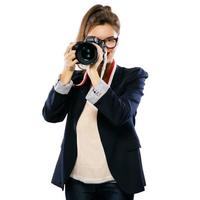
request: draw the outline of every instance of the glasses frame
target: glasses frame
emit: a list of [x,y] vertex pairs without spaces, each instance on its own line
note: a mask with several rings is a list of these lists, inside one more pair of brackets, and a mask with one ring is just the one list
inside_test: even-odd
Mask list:
[[[118,35],[117,37],[111,36],[103,40],[98,38],[95,36],[88,36],[88,37],[87,36],[85,40],[87,40],[87,38],[88,38],[92,37],[90,38],[95,38],[101,41],[102,43],[103,41],[103,43],[107,49],[113,49],[117,46],[118,40]],[[116,42],[115,46],[111,47],[106,46],[106,40],[111,39],[111,38],[115,40]]]
[[[117,46],[118,40],[118,35],[117,37],[111,36],[103,40],[99,39],[104,42],[106,48],[109,49],[113,49]],[[111,39],[111,38],[115,40],[116,42],[115,46],[114,47],[110,47],[106,46],[106,40]]]

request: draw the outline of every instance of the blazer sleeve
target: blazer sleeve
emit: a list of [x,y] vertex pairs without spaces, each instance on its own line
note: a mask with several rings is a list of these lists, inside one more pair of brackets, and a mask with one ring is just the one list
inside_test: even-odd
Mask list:
[[42,114],[44,118],[46,121],[54,123],[63,121],[65,117],[69,110],[70,104],[71,106],[71,99],[72,91],[73,89],[70,90],[68,94],[61,94],[55,90],[54,86],[53,86],[49,93],[42,110]]
[[78,70],[80,71],[75,70],[72,76],[72,78],[71,80],[73,83],[72,87],[69,89],[66,88],[66,89],[67,90],[62,92],[58,87],[54,87],[55,85],[52,87],[49,93],[42,110],[42,114],[44,118],[46,121],[54,123],[63,121],[66,116],[67,115],[72,104],[72,99],[74,95],[75,91],[75,89],[73,86],[81,81],[83,77],[83,71]]
[[118,96],[109,86],[109,88],[105,94],[94,104],[103,115],[112,123],[117,126],[120,126],[127,122],[130,118],[136,115],[138,106],[143,95],[143,92],[145,83],[145,79],[148,78],[148,73],[141,68],[137,67],[137,69],[133,71],[132,72],[130,77],[127,81],[124,87],[124,91],[121,96]]

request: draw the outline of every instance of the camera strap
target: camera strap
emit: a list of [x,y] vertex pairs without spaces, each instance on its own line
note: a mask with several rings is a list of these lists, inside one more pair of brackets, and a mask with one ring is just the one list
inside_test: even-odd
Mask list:
[[78,84],[74,84],[74,86],[78,86],[76,87],[81,86],[86,82],[87,79],[87,75],[88,76],[86,71],[85,71],[82,81]]
[[103,79],[104,74],[106,69],[107,61],[107,53],[104,47],[103,50],[103,66],[101,72],[100,78]]
[[[113,62],[112,62],[108,72],[107,71],[108,75],[108,82],[113,71],[115,65],[115,61],[113,58]],[[86,82],[86,81],[88,77],[87,73],[85,70],[82,81],[78,84],[74,84],[74,86],[78,86],[76,87],[81,86]],[[106,67],[106,63],[105,65],[106,62],[104,63],[105,67],[104,65],[105,68],[103,73],[101,73],[101,77],[102,75],[101,79],[102,79],[105,72]],[[102,66],[102,70],[103,72],[103,68]]]

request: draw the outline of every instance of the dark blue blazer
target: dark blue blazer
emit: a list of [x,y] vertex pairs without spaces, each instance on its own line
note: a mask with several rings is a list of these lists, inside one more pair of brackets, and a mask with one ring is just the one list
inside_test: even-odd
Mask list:
[[[139,67],[136,67],[128,69],[117,65],[117,67],[110,87],[106,93],[94,104],[98,109],[97,118],[97,123],[101,140],[105,153],[109,169],[112,175],[119,185],[121,189],[127,193],[137,193],[143,191],[146,184],[142,166],[140,150],[141,145],[135,129],[135,118],[138,106],[143,95],[143,91],[145,83],[145,79],[148,77],[148,73]],[[67,114],[66,126],[59,156],[51,182],[64,190],[64,184],[67,186],[70,174],[75,164],[77,153],[77,147],[76,128],[77,122],[86,102],[85,98],[90,88],[91,84],[89,78],[84,85],[80,87],[73,87],[67,95],[63,95],[56,92],[52,86],[46,101],[42,110],[43,117],[47,122],[55,123],[63,121]],[[79,83],[83,77],[83,71],[75,71],[73,74],[72,79],[74,83]]]

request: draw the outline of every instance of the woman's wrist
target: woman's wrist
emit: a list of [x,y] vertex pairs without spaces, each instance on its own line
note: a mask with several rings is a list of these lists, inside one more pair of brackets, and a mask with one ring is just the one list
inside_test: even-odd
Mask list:
[[98,84],[100,80],[100,77],[96,68],[92,68],[88,70],[88,74],[92,83],[93,87],[96,87]]
[[59,77],[60,82],[64,85],[69,83],[71,81],[71,77],[72,77],[74,71],[66,69],[60,74],[60,79]]

